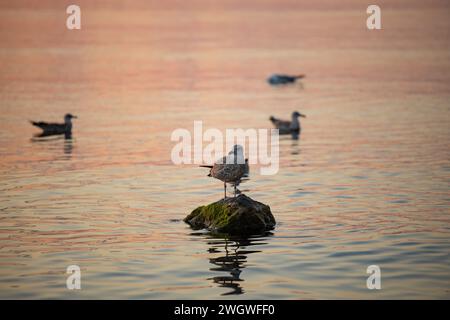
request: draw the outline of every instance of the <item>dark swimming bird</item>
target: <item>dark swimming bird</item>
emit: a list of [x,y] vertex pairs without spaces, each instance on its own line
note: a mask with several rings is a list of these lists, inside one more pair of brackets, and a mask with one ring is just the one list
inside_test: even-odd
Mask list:
[[45,136],[63,134],[69,135],[71,134],[72,126],[72,119],[77,117],[69,113],[64,116],[64,123],[54,123],[40,122],[30,121],[32,125],[33,125],[42,129],[43,130],[41,134],[38,136]]
[[280,74],[274,74],[267,79],[268,83],[272,85],[276,85],[287,84],[296,82],[297,79],[302,79],[306,76],[304,75],[297,75],[293,76]]
[[292,114],[292,119],[291,121],[281,120],[276,118],[272,116],[269,118],[276,128],[279,129],[279,134],[295,134],[299,135],[301,132],[301,126],[299,121],[299,117],[303,117],[306,118],[306,116],[296,111],[295,110]]
[[224,182],[224,195],[226,199],[226,183],[231,183],[234,187],[234,196],[236,196],[236,187],[238,183],[244,175],[246,170],[246,166],[244,158],[243,150],[242,146],[238,145],[234,145],[232,150],[225,156],[217,160],[212,166],[205,165],[199,166],[210,168],[210,172],[208,175]]

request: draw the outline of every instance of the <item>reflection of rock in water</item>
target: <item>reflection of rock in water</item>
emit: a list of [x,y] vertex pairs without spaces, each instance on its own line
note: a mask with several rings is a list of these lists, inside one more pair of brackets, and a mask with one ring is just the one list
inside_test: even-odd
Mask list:
[[[258,250],[245,250],[246,247],[251,246],[265,244],[262,240],[267,239],[264,237],[256,237],[252,238],[212,238],[208,243],[209,247],[208,252],[217,256],[209,259],[209,262],[216,266],[209,269],[212,271],[221,273],[223,274],[207,279],[212,280],[221,287],[228,288],[232,290],[222,294],[223,295],[243,294],[244,292],[242,285],[243,279],[241,278],[241,274],[244,268],[246,268],[247,256],[252,253],[262,252]],[[271,233],[267,233],[265,236],[271,235]]]

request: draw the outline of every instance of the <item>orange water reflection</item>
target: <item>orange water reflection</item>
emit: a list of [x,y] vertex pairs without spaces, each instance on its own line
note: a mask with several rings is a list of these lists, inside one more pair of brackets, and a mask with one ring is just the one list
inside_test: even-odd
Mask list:
[[[358,1],[228,1],[224,3],[201,1],[175,1],[168,3],[141,1],[76,2],[82,9],[82,31],[65,30],[65,2],[48,0],[0,2],[0,178],[0,298],[384,298],[448,298],[450,273],[448,259],[450,230],[448,184],[450,176],[450,25],[448,1],[378,1],[383,11],[383,31],[370,33],[365,27],[365,4]],[[246,267],[237,281],[217,275],[224,249],[223,240],[198,237],[179,220],[199,205],[218,200],[222,186],[194,165],[174,166],[170,159],[170,133],[177,128],[192,128],[194,120],[203,120],[204,128],[270,128],[269,116],[287,117],[294,109],[306,114],[300,141],[280,138],[280,170],[276,176],[260,176],[256,166],[243,188],[249,196],[270,205],[278,223],[273,235],[244,260],[230,261],[235,268]],[[27,120],[61,121],[66,111],[78,115],[71,139],[30,140],[37,131]],[[273,72],[306,73],[303,89],[296,85],[273,89],[264,80]],[[83,290],[75,293],[65,290],[65,267],[75,263],[83,268]],[[366,266],[379,263],[383,271],[383,290],[374,294],[365,288]],[[221,253],[206,252],[217,245]],[[233,243],[227,257],[235,257]],[[241,295],[221,296],[230,291]]]

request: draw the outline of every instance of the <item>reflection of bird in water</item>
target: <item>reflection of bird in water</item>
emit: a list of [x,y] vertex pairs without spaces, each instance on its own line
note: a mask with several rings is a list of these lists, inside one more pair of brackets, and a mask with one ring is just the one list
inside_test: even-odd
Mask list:
[[227,156],[223,157],[217,161],[214,165],[210,166],[206,165],[200,167],[206,167],[211,169],[209,175],[208,175],[224,182],[224,194],[226,199],[226,183],[232,183],[234,186],[234,196],[236,196],[236,184],[238,183],[245,173],[245,161],[242,146],[238,145],[234,145],[232,150],[228,154]]
[[54,123],[40,122],[30,121],[32,125],[33,125],[42,129],[42,133],[37,136],[41,137],[53,135],[65,134],[67,138],[70,138],[72,127],[72,119],[77,117],[69,113],[65,115],[64,119],[64,123]]
[[300,154],[299,143],[298,145],[298,140],[294,139],[293,141],[292,139],[291,150],[291,155],[298,155]]
[[248,254],[262,252],[258,250],[245,250],[245,247],[256,245],[265,245],[263,235],[256,238],[231,238],[215,239],[207,243],[213,246],[207,251],[215,255],[222,252],[222,255],[209,259],[210,263],[217,267],[210,268],[211,271],[228,273],[225,275],[215,276],[209,279],[220,285],[220,287],[225,287],[233,290],[222,294],[224,295],[243,294],[244,291],[240,284],[244,281],[241,277],[242,270],[246,268],[247,258]]
[[69,133],[62,135],[37,135],[30,139],[31,142],[42,146],[46,150],[52,154],[60,148],[62,143],[64,155],[62,159],[66,160],[70,160],[71,158],[74,145],[73,146],[74,141]]
[[292,117],[291,121],[281,120],[276,118],[272,116],[269,118],[270,120],[277,129],[279,129],[279,134],[283,135],[284,134],[290,134],[294,136],[292,137],[298,137],[299,134],[300,136],[301,131],[301,127],[299,119],[299,117],[303,117],[306,118],[306,116],[296,111],[294,111],[291,117]]
[[287,84],[296,82],[297,79],[302,79],[306,76],[304,75],[298,75],[294,76],[279,74],[274,74],[267,79],[268,83],[272,85],[276,85]]
[[239,246],[237,242],[234,249],[234,253],[230,254],[228,247],[228,240],[224,238],[225,242],[225,256],[221,256],[216,258],[211,258],[209,262],[219,267],[210,269],[212,271],[222,271],[229,272],[230,276],[218,276],[211,278],[215,283],[219,283],[223,287],[231,288],[233,290],[222,295],[240,294],[244,293],[239,283],[243,281],[240,277],[242,265],[246,260],[246,256],[239,256],[238,252]]
[[69,156],[72,154],[73,146],[72,142],[74,141],[69,137],[66,136],[65,138],[64,145],[64,153]]

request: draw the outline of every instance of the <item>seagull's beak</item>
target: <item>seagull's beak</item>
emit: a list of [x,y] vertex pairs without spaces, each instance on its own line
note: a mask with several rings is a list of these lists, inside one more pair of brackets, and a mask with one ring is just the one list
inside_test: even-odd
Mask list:
[[305,116],[307,115],[301,114],[298,116],[305,118],[307,117]]
[[79,117],[75,116],[73,116],[71,117],[77,119]]

